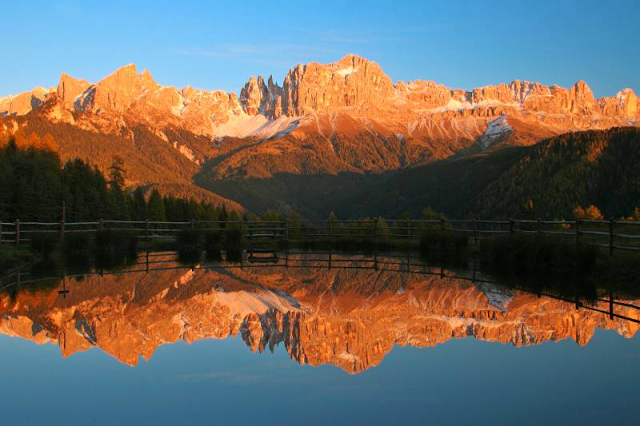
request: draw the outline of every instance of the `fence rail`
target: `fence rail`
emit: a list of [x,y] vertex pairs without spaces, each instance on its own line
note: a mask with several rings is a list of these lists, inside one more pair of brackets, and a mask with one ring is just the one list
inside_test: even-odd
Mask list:
[[380,218],[373,220],[309,220],[257,221],[134,221],[101,219],[97,221],[73,222],[32,222],[26,221],[0,222],[0,244],[20,245],[28,242],[34,234],[56,234],[62,239],[67,235],[78,233],[95,233],[102,230],[129,231],[138,233],[141,238],[149,239],[175,238],[179,232],[188,229],[200,229],[213,231],[234,229],[239,231],[242,238],[256,239],[267,238],[292,240],[301,239],[325,239],[329,241],[346,237],[369,238],[376,240],[400,239],[413,243],[427,232],[437,230],[458,233],[468,236],[476,243],[480,240],[501,235],[542,235],[554,238],[569,240],[578,244],[587,244],[608,249],[611,254],[617,251],[631,251],[640,252],[640,221],[624,220],[594,220],[590,219],[568,220],[518,219],[502,220],[468,219],[397,220],[391,221]]

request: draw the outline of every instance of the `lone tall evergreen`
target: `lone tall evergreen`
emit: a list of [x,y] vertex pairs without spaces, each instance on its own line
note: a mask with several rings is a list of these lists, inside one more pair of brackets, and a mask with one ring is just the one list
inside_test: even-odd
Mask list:
[[124,160],[120,157],[116,155],[113,160],[112,164],[109,169],[109,175],[110,177],[109,184],[111,187],[116,186],[120,188],[120,189],[124,189],[125,185],[125,180],[126,172],[124,164]]

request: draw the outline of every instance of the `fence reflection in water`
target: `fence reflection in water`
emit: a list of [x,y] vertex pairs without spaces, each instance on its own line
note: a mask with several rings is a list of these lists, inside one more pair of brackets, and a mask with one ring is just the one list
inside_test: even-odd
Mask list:
[[[141,253],[135,263],[127,265],[126,269],[110,271],[93,269],[77,273],[69,272],[62,269],[58,275],[40,276],[34,271],[19,270],[0,278],[0,291],[14,292],[30,289],[33,285],[60,286],[59,295],[65,298],[69,292],[65,285],[68,278],[80,278],[91,276],[134,274],[143,274],[161,271],[186,269],[201,270],[248,268],[365,269],[387,272],[417,274],[467,281],[477,284],[489,284],[504,287],[504,283],[493,280],[478,270],[478,265],[475,261],[466,270],[452,269],[441,266],[432,265],[423,261],[421,257],[407,253],[363,254],[343,253],[331,251],[298,251],[286,250],[281,252],[275,250],[270,253],[270,261],[263,261],[259,258],[251,260],[251,253],[244,250],[239,262],[198,262],[187,266],[179,261],[179,253],[175,251],[149,252]],[[640,324],[640,320],[616,313],[615,307],[622,307],[640,310],[640,306],[617,300],[614,292],[607,292],[606,297],[598,296],[593,300],[583,301],[577,293],[574,297],[564,294],[556,294],[545,291],[533,291],[527,287],[508,285],[504,289],[513,289],[533,294],[542,297],[547,297],[575,304],[576,309],[584,309],[601,313],[612,319],[617,318]],[[600,304],[606,304],[608,309],[603,309]]]

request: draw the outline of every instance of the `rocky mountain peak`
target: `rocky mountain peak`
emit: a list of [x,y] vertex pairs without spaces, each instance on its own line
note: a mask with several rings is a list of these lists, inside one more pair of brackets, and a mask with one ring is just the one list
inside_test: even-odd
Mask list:
[[40,106],[47,98],[51,90],[43,87],[36,87],[30,91],[21,93],[17,95],[11,95],[0,98],[0,116],[12,116],[23,115]]
[[96,84],[93,96],[93,101],[90,108],[96,112],[106,110],[110,110],[121,113],[125,111],[136,99],[146,92],[151,92],[160,88],[151,75],[146,69],[138,75],[136,65],[130,64],[120,68]]
[[625,88],[616,94],[616,97],[622,99],[626,99],[631,96],[636,96],[634,91],[630,88]]
[[311,111],[322,113],[331,112],[338,108],[347,108],[357,111],[369,105],[380,105],[385,98],[392,96],[395,89],[391,80],[377,64],[355,55],[350,54],[331,64],[310,63],[304,66],[300,64],[289,71],[283,87],[283,113],[289,116],[299,116]]
[[262,101],[267,91],[267,89],[261,76],[257,79],[253,75],[240,91],[240,100],[244,111],[250,115],[256,115],[261,113]]
[[571,112],[580,114],[581,113],[589,113],[593,108],[595,104],[595,99],[593,93],[585,81],[580,80],[572,86],[570,93],[572,100]]
[[373,64],[377,65],[376,63],[358,55],[351,53],[349,53],[344,56],[334,63],[334,65],[343,65],[352,66],[356,67],[362,64]]
[[91,84],[87,81],[82,79],[77,79],[63,72],[60,77],[56,92],[59,100],[65,108],[73,108],[76,100]]
[[637,116],[640,111],[640,100],[631,88],[626,88],[619,92],[618,93],[615,98],[620,102],[620,108],[622,113],[628,117],[633,117]]
[[137,66],[132,63],[125,65],[118,68],[102,80],[102,81],[110,79],[136,78],[137,74]]
[[253,77],[253,75],[240,91],[240,100],[244,112],[249,115],[256,115],[261,114],[271,118],[277,118],[281,113],[281,109],[277,106],[281,104],[282,88],[273,83],[273,76],[270,76],[266,85],[263,76]]
[[189,85],[188,85],[184,87],[181,92],[182,96],[187,97],[188,97],[193,93],[194,89]]

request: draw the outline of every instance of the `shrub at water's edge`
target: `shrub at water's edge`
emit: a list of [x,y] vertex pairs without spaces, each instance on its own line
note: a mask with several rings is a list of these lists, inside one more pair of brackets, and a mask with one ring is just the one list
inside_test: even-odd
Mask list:
[[37,233],[30,236],[29,247],[38,255],[42,257],[42,259],[46,260],[50,259],[52,255],[57,247],[59,242],[59,236],[53,233]]
[[427,260],[435,260],[441,262],[454,262],[459,263],[467,261],[470,253],[468,249],[469,239],[466,235],[459,234],[449,230],[440,231],[434,230],[426,230],[423,234],[420,240],[420,255]]
[[532,291],[540,292],[546,290],[559,294],[565,294],[590,299],[595,297],[598,289],[614,292],[621,296],[640,296],[640,258],[635,254],[618,253],[612,256],[594,246],[556,241],[552,240],[547,237],[540,237],[516,235],[483,240],[476,251],[481,270],[494,276],[505,283],[523,286]]
[[222,242],[224,238],[224,235],[221,230],[217,229],[213,229],[205,232],[204,237],[204,248],[206,252],[206,256],[208,260],[219,260],[222,258],[221,255]]
[[122,266],[135,260],[137,256],[138,246],[138,233],[131,231],[109,230],[99,230],[95,236],[95,252],[96,266],[102,269],[107,269]]

